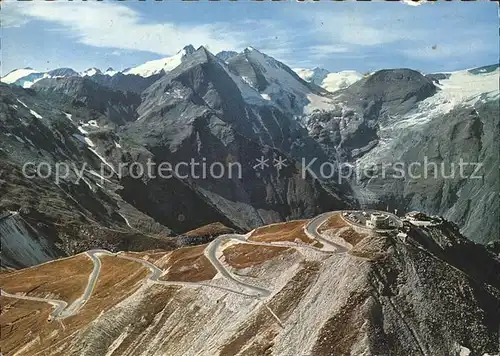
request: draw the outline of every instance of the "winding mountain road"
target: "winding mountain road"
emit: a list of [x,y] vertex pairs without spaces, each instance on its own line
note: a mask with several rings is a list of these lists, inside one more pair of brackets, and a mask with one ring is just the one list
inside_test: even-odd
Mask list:
[[114,255],[107,250],[91,250],[86,252],[86,254],[92,261],[94,266],[93,270],[89,276],[88,281],[82,296],[77,299],[70,305],[65,301],[56,299],[32,297],[14,294],[11,294],[2,289],[1,295],[5,297],[34,301],[47,302],[55,307],[51,314],[50,318],[60,320],[71,316],[75,314],[84,306],[91,296],[97,282],[101,267],[101,260],[97,257],[99,254]]
[[5,297],[18,299],[32,301],[48,303],[54,306],[54,311],[50,314],[53,315],[58,315],[62,313],[67,306],[67,302],[60,300],[59,300],[44,298],[33,297],[15,294],[11,294],[2,289],[1,292],[1,296]]
[[337,211],[333,212],[329,212],[321,214],[309,221],[304,227],[304,232],[309,238],[314,239],[322,243],[325,250],[337,253],[345,253],[349,250],[347,248],[341,245],[335,243],[323,237],[318,231],[319,227],[323,225],[329,218],[336,214],[341,214],[345,211]]
[[143,265],[144,267],[150,269],[151,273],[148,277],[147,281],[157,284],[171,286],[179,286],[198,287],[202,286],[206,287],[210,287],[225,291],[231,292],[250,297],[253,297],[253,295],[246,294],[241,292],[220,286],[215,285],[201,282],[172,281],[160,280],[159,278],[163,275],[164,271],[152,263],[146,260],[141,258],[137,258],[124,255],[123,256],[123,252],[119,252],[114,256],[139,263]]
[[255,293],[252,296],[259,298],[263,298],[268,296],[272,293],[269,290],[252,285],[245,282],[236,277],[230,272],[227,269],[219,260],[217,256],[217,252],[222,245],[233,239],[237,240],[243,243],[247,242],[245,235],[229,234],[225,235],[222,235],[215,239],[205,248],[204,253],[205,256],[211,263],[218,272],[227,279],[242,287],[245,292]]
[[271,291],[245,282],[235,276],[219,261],[218,253],[223,251],[225,245],[229,243],[258,245],[265,246],[299,248],[311,249],[321,253],[337,254],[346,253],[348,249],[322,236],[318,231],[319,227],[327,221],[331,216],[342,213],[342,211],[323,213],[309,221],[304,227],[304,231],[307,236],[322,243],[321,248],[303,244],[285,241],[277,242],[264,242],[248,240],[252,233],[244,235],[232,234],[221,235],[208,244],[204,251],[205,256],[219,273],[227,280],[233,283],[239,290],[208,283],[198,282],[168,281],[160,280],[164,271],[152,263],[144,259],[124,255],[123,252],[113,253],[106,250],[99,249],[86,251],[86,255],[92,260],[94,267],[89,277],[83,294],[70,305],[62,300],[33,297],[9,293],[2,289],[1,295],[5,297],[49,303],[55,307],[49,318],[60,320],[75,315],[89,300],[97,283],[101,268],[100,255],[111,256],[136,262],[141,264],[152,272],[147,279],[150,283],[172,286],[209,287],[253,298],[263,299],[271,295]]
[[91,296],[95,287],[98,278],[100,273],[101,265],[101,261],[97,256],[100,254],[108,254],[108,251],[104,250],[92,250],[86,252],[87,256],[92,260],[93,264],[93,270],[90,275],[88,281],[87,285],[82,296],[77,299],[68,307],[62,311],[59,315],[54,315],[58,319],[63,319],[67,317],[71,316],[77,313],[85,304]]

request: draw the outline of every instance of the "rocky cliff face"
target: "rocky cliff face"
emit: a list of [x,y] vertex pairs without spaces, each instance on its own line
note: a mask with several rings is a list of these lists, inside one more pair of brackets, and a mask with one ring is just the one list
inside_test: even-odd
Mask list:
[[306,124],[313,136],[331,156],[342,162],[353,161],[368,152],[379,144],[379,126],[384,124],[389,120],[395,120],[416,107],[418,103],[431,96],[438,90],[432,81],[415,71],[408,69],[396,69],[392,70],[382,70],[362,79],[345,89],[335,92],[332,108],[317,110],[306,117]]
[[130,74],[117,73],[111,76],[104,74],[97,74],[90,77],[91,80],[105,87],[115,90],[125,92],[132,92],[138,94],[140,94],[148,87],[164,75],[164,73],[155,74],[151,76],[147,77],[143,77],[138,75]]
[[87,111],[96,112],[105,116],[112,123],[118,125],[122,125],[127,122],[135,120],[137,116],[136,109],[140,103],[140,96],[132,92],[124,92],[113,90],[98,84],[93,80],[83,77],[71,77],[69,78],[61,78],[43,79],[35,83],[32,88],[37,91],[49,101],[53,103],[58,103],[60,106],[69,105],[73,107],[82,108],[82,111]]
[[[291,149],[284,136],[294,135],[291,121],[273,107],[260,108],[260,114],[255,112],[253,107],[246,103],[240,90],[220,61],[202,47],[179,66],[159,80],[144,92],[142,104],[138,109],[140,116],[138,120],[126,128],[126,135],[147,148],[153,155],[156,163],[167,161],[175,164],[192,160],[210,165],[216,162],[237,162],[241,164],[240,176],[237,169],[232,171],[235,176],[215,177],[208,175],[202,179],[190,178],[182,182],[193,188],[193,193],[181,202],[173,202],[169,193],[155,194],[153,200],[144,202],[154,216],[164,214],[165,209],[172,210],[184,215],[201,201],[207,206],[216,207],[218,216],[215,220],[220,220],[220,214],[228,218],[232,225],[245,229],[250,229],[269,222],[314,215],[324,208],[344,205],[340,198],[330,193],[318,183],[314,182],[309,178],[304,179],[294,160],[278,149]],[[289,160],[286,168],[279,171],[270,169],[261,172],[254,170],[255,160],[261,156],[272,162],[281,156]],[[178,184],[174,182],[163,182],[159,179],[147,181],[144,190],[163,191],[166,184]],[[170,221],[167,226],[174,226],[182,223]],[[192,224],[191,218],[182,224]],[[277,124],[277,114],[281,122]],[[281,141],[280,147],[274,144]]]
[[[402,133],[396,140],[394,152],[399,152],[400,156],[392,157],[387,162],[402,162],[407,166],[415,161],[422,164],[413,170],[413,177],[395,178],[395,172],[389,169],[385,178],[361,179],[360,195],[368,197],[367,204],[371,196],[386,202],[395,208],[406,210],[410,209],[423,210],[435,214],[442,214],[462,227],[463,234],[473,237],[476,241],[485,243],[498,238],[498,226],[499,203],[496,191],[498,172],[493,168],[498,164],[500,147],[495,137],[499,129],[499,123],[496,117],[498,110],[498,102],[475,103],[474,107],[463,107],[457,108],[440,117],[440,121],[432,121],[424,125],[421,131],[413,132],[411,136]],[[392,187],[391,191],[386,190],[388,185]],[[381,167],[377,166],[376,170],[381,171]]]
[[21,268],[28,266],[36,265],[56,259],[63,254],[50,240],[46,239],[43,235],[17,214],[6,212],[0,217],[0,235],[2,247],[1,255],[2,259],[2,266],[7,266],[13,268]]
[[380,70],[356,82],[340,93],[351,106],[363,109],[364,116],[380,117],[391,116],[406,113],[411,109],[419,102],[431,96],[436,93],[437,87],[427,78],[420,73],[410,69],[392,69],[388,70]]

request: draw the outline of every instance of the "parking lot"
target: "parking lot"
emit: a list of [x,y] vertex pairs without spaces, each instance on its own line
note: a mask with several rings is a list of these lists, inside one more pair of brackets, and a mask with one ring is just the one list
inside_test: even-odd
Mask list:
[[385,212],[381,211],[369,210],[360,210],[358,211],[347,211],[342,213],[343,218],[348,222],[361,227],[367,228],[367,220],[371,219],[372,214],[378,214],[388,218],[388,225],[383,227],[377,227],[377,229],[393,229],[397,228],[400,224],[400,222],[398,218],[392,214]]

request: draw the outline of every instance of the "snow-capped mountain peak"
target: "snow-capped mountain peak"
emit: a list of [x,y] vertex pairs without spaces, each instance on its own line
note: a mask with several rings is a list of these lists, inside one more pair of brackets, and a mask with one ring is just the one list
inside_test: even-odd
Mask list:
[[111,67],[109,67],[103,74],[105,75],[112,76],[118,73],[118,71],[116,71]]
[[184,47],[182,47],[184,48],[177,53],[185,52],[183,53],[187,54],[191,54],[195,52],[196,50],[194,46],[190,44],[188,45]]
[[181,64],[185,57],[192,53],[196,51],[192,45],[187,45],[173,56],[150,61],[138,66],[123,71],[123,74],[133,74],[138,75],[144,77],[148,77],[153,75],[158,74],[163,71],[168,72],[172,70],[176,67]]
[[59,78],[64,77],[79,76],[79,74],[70,68],[59,68],[51,70],[47,72],[43,72],[34,70],[28,67],[29,68],[17,69],[12,71],[1,79],[2,82],[19,86],[26,88],[30,88],[34,83],[40,80],[47,78]]
[[98,68],[92,67],[81,73],[79,74],[83,77],[84,76],[92,76],[98,74],[102,74],[102,73]]
[[[304,111],[304,107],[307,106],[318,97],[316,94],[320,89],[308,83],[298,76],[293,70],[283,63],[268,55],[252,47],[248,47],[239,54],[229,59],[227,64],[231,72],[241,78],[242,81],[254,91],[258,93],[261,99],[268,104],[271,102],[287,112],[301,115]],[[244,93],[252,93],[248,89]]]
[[22,78],[35,73],[39,73],[39,72],[29,67],[25,67],[27,68],[16,69],[10,72],[0,80],[3,82],[9,84],[15,83],[17,81]]
[[348,71],[344,71],[333,73],[329,73],[323,81],[321,85],[323,88],[331,92],[337,91],[337,90],[346,88],[364,77],[362,74],[355,71],[351,71],[347,70]]
[[79,74],[74,70],[70,68],[58,68],[45,73],[49,76],[47,77],[65,77],[78,76]]

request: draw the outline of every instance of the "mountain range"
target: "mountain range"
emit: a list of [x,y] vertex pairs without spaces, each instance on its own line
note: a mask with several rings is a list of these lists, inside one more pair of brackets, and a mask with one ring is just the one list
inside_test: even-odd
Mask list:
[[19,68],[3,77],[0,86],[0,190],[1,290],[0,347],[3,355],[418,355],[489,356],[498,354],[500,329],[499,144],[499,65],[493,65],[453,72],[425,73],[408,68],[381,69],[372,73],[332,72],[322,69],[294,69],[255,48],[212,54],[207,48],[188,46],[174,55],[120,71],[91,68],[83,72],[64,67],[45,72]]
[[[77,72],[70,68],[61,68],[44,72],[35,70],[31,68],[22,68],[11,71],[2,78],[2,82],[28,88],[38,81],[46,78],[85,77],[85,76],[94,77],[102,75],[112,77],[116,75],[136,75],[146,78],[160,74],[165,74],[181,64],[184,59],[197,50],[191,45],[186,46],[176,54],[172,56],[146,62],[135,67],[125,69],[121,71],[117,71],[110,67],[104,71],[97,68],[90,68],[82,72]],[[332,73],[325,69],[317,67],[312,69],[297,68],[293,69],[303,80],[313,83],[329,91],[333,91],[347,87],[364,76],[356,71],[344,71],[336,73]],[[215,56],[225,62],[239,54],[234,51],[221,51]]]

